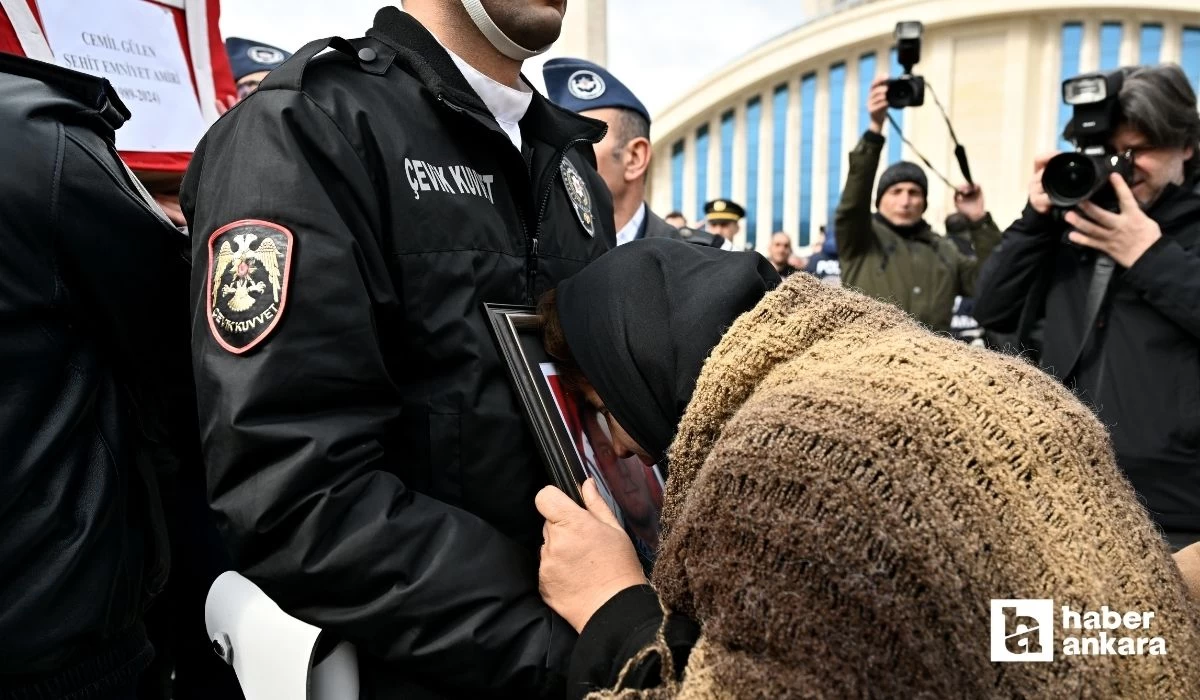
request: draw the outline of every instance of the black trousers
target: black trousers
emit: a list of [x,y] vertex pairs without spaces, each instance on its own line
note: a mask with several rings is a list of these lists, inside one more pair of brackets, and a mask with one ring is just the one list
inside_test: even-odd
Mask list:
[[161,487],[171,547],[171,568],[166,587],[147,612],[146,625],[157,656],[142,678],[137,700],[244,700],[232,668],[214,653],[205,629],[204,606],[208,591],[215,578],[232,566],[215,526],[206,499],[203,475],[198,465],[162,481]]
[[135,700],[140,678],[154,656],[154,650],[148,639],[143,625],[139,623],[129,629],[98,644],[96,649],[70,665],[53,671],[26,676],[0,675],[0,700]]

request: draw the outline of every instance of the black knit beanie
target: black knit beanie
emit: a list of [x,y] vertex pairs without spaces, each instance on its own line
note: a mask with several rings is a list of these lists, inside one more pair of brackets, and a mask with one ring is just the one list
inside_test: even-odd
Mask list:
[[883,195],[890,187],[903,182],[912,182],[918,186],[927,200],[928,196],[928,182],[926,174],[919,166],[911,162],[902,161],[889,166],[881,176],[878,184],[875,202],[877,208]]

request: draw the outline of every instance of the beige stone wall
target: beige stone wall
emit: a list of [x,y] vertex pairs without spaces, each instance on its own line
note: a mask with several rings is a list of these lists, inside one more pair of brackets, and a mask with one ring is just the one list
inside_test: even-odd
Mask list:
[[[989,208],[1002,227],[1018,215],[1025,201],[1033,156],[1056,148],[1059,108],[1061,29],[1064,22],[1083,22],[1080,71],[1097,70],[1100,58],[1099,35],[1102,22],[1122,22],[1121,64],[1137,63],[1142,23],[1159,23],[1165,27],[1161,62],[1179,62],[1181,27],[1200,26],[1200,3],[1195,0],[1117,1],[1093,0],[987,0],[857,0],[837,12],[831,0],[810,2],[824,16],[766,44],[701,82],[695,90],[654,117],[654,156],[649,198],[653,209],[664,214],[672,208],[672,146],[684,143],[684,214],[695,216],[695,131],[703,122],[710,125],[708,196],[732,196],[745,204],[745,105],[756,94],[762,101],[759,154],[757,249],[766,251],[772,224],[773,90],[778,84],[790,85],[784,196],[784,230],[798,235],[800,184],[800,76],[815,71],[817,78],[812,186],[812,233],[829,218],[826,183],[831,158],[841,159],[840,177],[846,177],[846,155],[859,138],[859,102],[858,59],[863,53],[875,51],[878,71],[887,71],[892,28],[897,21],[919,19],[926,25],[922,60],[916,71],[927,78],[951,116],[957,135],[967,149],[974,177],[984,187]],[[904,133],[942,173],[961,183],[947,128],[928,94],[925,107],[905,111]],[[829,68],[840,61],[847,64],[840,153],[829,152]],[[733,193],[720,192],[720,114],[737,109]],[[930,172],[930,206],[926,218],[940,231],[946,214],[953,212],[953,193]],[[906,147],[903,158],[918,160]]]
[[570,0],[569,9],[565,16],[562,32],[552,51],[553,55],[569,56],[582,58],[601,65],[607,65],[607,0]]

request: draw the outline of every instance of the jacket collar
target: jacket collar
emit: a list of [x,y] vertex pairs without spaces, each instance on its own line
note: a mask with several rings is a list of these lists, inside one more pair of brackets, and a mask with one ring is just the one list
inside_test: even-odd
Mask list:
[[911,240],[917,240],[928,243],[934,242],[935,238],[929,225],[926,221],[922,220],[915,224],[908,226],[896,226],[889,221],[881,214],[877,212],[874,216],[876,221],[885,226],[898,235],[903,238]]
[[[419,80],[435,97],[448,103],[453,109],[464,110],[498,129],[490,112],[454,64],[449,54],[429,31],[411,15],[389,5],[376,14],[373,28],[366,34],[396,51],[395,63]],[[535,90],[533,100],[522,124],[530,127],[539,139],[558,149],[564,148],[574,141],[598,142],[605,134],[607,127],[603,122],[583,117],[553,105]]]
[[1200,178],[1194,178],[1181,185],[1168,185],[1158,200],[1150,208],[1146,213],[1159,224],[1165,234],[1185,222],[1189,224],[1195,221],[1200,213]]

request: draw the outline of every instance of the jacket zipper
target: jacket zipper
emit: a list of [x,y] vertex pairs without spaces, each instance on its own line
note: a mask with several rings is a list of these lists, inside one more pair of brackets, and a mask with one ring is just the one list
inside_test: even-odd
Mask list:
[[[532,228],[525,219],[521,205],[516,207],[520,224],[526,239],[526,282],[525,297],[526,303],[531,305],[536,303],[535,293],[538,268],[539,241],[540,227],[547,208],[554,181],[552,174],[547,185],[544,189]],[[585,138],[578,138],[570,141],[556,152],[555,156],[551,161],[553,169],[561,170],[563,160],[570,149],[579,144],[592,141]],[[444,94],[438,93],[435,98],[454,112],[465,113],[467,109],[459,106],[445,98]],[[530,181],[533,185],[533,173],[530,171]],[[606,128],[601,137],[607,132]]]
[[[537,267],[540,227],[546,211],[551,193],[554,187],[554,175],[550,176],[548,184],[543,191],[539,206],[530,248],[531,254],[527,258],[527,290],[526,294],[531,304],[536,302],[534,297],[537,274]],[[570,141],[555,154],[551,167],[556,170],[561,171],[562,163],[570,149],[579,144],[592,141],[585,138],[578,138]],[[605,128],[605,132],[601,134],[601,139],[607,131]]]

